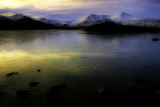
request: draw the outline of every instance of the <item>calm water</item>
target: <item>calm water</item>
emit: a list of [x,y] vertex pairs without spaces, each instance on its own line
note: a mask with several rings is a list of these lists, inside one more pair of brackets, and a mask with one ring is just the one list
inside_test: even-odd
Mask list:
[[[160,37],[160,33],[124,34],[87,34],[86,32],[77,30],[72,31],[60,30],[32,30],[30,31],[0,31],[0,91],[3,91],[7,93],[6,95],[0,97],[0,107],[12,106],[16,106],[18,107],[22,106],[19,100],[16,95],[16,91],[19,90],[26,89],[31,91],[30,95],[26,102],[33,103],[41,104],[45,99],[45,94],[47,90],[51,87],[55,85],[66,84],[69,91],[73,94],[78,95],[78,92],[87,92],[98,89],[103,89],[104,87],[108,87],[115,91],[125,95],[129,84],[134,84],[136,88],[144,92],[154,92],[160,89],[156,85],[160,80],[160,41],[155,42],[151,39],[155,37]],[[137,84],[132,80],[137,77],[141,78],[145,81],[141,84],[136,85]],[[29,82],[34,82],[36,81],[40,83],[40,84],[32,88],[29,87]],[[6,74],[12,72],[19,72],[19,75],[10,76],[10,77],[5,76]],[[37,72],[37,69],[41,69],[41,72]],[[150,67],[145,67],[147,65]],[[117,96],[119,95],[117,92]]]

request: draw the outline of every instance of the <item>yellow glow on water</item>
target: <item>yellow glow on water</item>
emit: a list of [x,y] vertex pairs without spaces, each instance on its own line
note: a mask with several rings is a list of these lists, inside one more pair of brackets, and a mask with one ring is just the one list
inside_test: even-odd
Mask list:
[[[6,70],[3,72],[7,71],[7,72],[11,71],[13,72],[14,70],[27,69],[31,67],[41,66],[45,67],[49,66],[49,68],[54,68],[64,70],[70,70],[74,68],[74,70],[79,68],[76,67],[75,61],[80,61],[79,59],[84,56],[106,56],[103,54],[88,53],[72,52],[68,52],[50,53],[51,52],[43,53],[32,53],[16,50],[18,51],[4,51],[0,52],[0,62],[1,74],[2,72],[3,67]],[[79,64],[81,64],[81,62],[76,62]]]
[[[113,54],[93,53],[89,53],[74,51],[66,51],[52,52],[48,50],[43,51],[45,52],[37,51],[33,52],[17,50],[13,51],[9,51],[5,50],[4,51],[0,51],[0,76],[2,76],[8,73],[13,72],[17,72],[31,74],[37,70],[38,69],[43,69],[45,73],[50,72],[58,72],[56,71],[65,72],[69,72],[72,74],[79,75],[77,74],[84,70],[82,69],[89,69],[87,68],[91,65],[86,64],[88,59],[86,58],[98,57],[113,56]],[[96,66],[95,64],[94,66]]]
[[71,53],[73,52],[63,53],[53,53],[39,54],[34,54],[20,51],[16,51],[10,52],[4,51],[0,53],[0,60],[11,60],[22,59],[26,59],[39,60],[43,60],[47,58],[54,59],[65,59],[67,60],[71,58],[72,57],[79,55],[79,53],[73,53],[75,52]]

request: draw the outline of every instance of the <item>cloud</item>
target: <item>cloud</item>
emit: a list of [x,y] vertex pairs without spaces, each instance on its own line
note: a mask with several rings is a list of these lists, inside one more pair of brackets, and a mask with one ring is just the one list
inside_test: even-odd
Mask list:
[[103,0],[98,1],[96,0],[92,1],[94,0],[44,0],[46,1],[42,0],[0,0],[0,7],[3,8],[7,8],[9,7],[13,9],[22,8],[28,6],[35,7],[37,9],[59,9],[64,6],[79,7],[83,7],[96,5],[102,2]]
[[74,18],[93,13],[96,14],[111,14],[122,11],[132,13],[130,14],[141,16],[153,16],[160,17],[159,10],[160,12],[160,1],[158,0],[0,0],[0,14],[10,14],[21,13],[35,17],[46,17],[53,18],[64,17],[69,18],[74,17]]

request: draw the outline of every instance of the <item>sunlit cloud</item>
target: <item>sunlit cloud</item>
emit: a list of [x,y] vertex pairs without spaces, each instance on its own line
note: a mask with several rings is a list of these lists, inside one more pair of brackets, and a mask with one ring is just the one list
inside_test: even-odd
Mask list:
[[33,17],[47,17],[52,18],[59,17],[74,18],[76,17],[94,13],[95,14],[112,14],[114,13],[123,11],[124,12],[128,12],[131,14],[141,16],[160,16],[158,11],[160,11],[160,1],[158,0],[0,0],[0,14],[3,15],[10,15],[18,13],[20,13],[32,16]]
[[101,3],[101,1],[97,2],[98,1],[91,2],[91,0],[85,0],[87,1],[81,0],[44,0],[46,1],[42,0],[0,0],[0,7],[3,8],[10,8],[14,9],[21,8],[29,6],[33,7],[37,9],[49,9],[47,10],[54,9],[62,9],[62,8],[67,6],[68,7],[72,8],[73,7],[79,7],[94,6],[99,5],[97,4]]

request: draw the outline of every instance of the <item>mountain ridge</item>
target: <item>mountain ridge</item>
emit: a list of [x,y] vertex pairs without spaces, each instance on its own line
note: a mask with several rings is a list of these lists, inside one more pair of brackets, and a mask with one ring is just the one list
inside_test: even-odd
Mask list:
[[[117,26],[120,26],[124,28],[124,26],[129,26],[127,27],[135,26],[131,28],[135,28],[136,27],[143,28],[141,27],[150,28],[159,28],[160,30],[160,19],[155,19],[139,18],[131,15],[127,13],[121,12],[122,13],[118,13],[111,15],[101,15],[91,14],[87,16],[85,16],[75,22],[73,22],[69,20],[61,19],[62,20],[55,19],[51,19],[41,18],[37,19],[21,14],[16,14],[12,16],[4,16],[0,15],[0,29],[86,29],[101,25],[101,24],[103,24],[104,27],[108,28],[110,26],[117,28],[120,28]],[[102,30],[106,28],[102,28],[102,26],[101,26]]]

